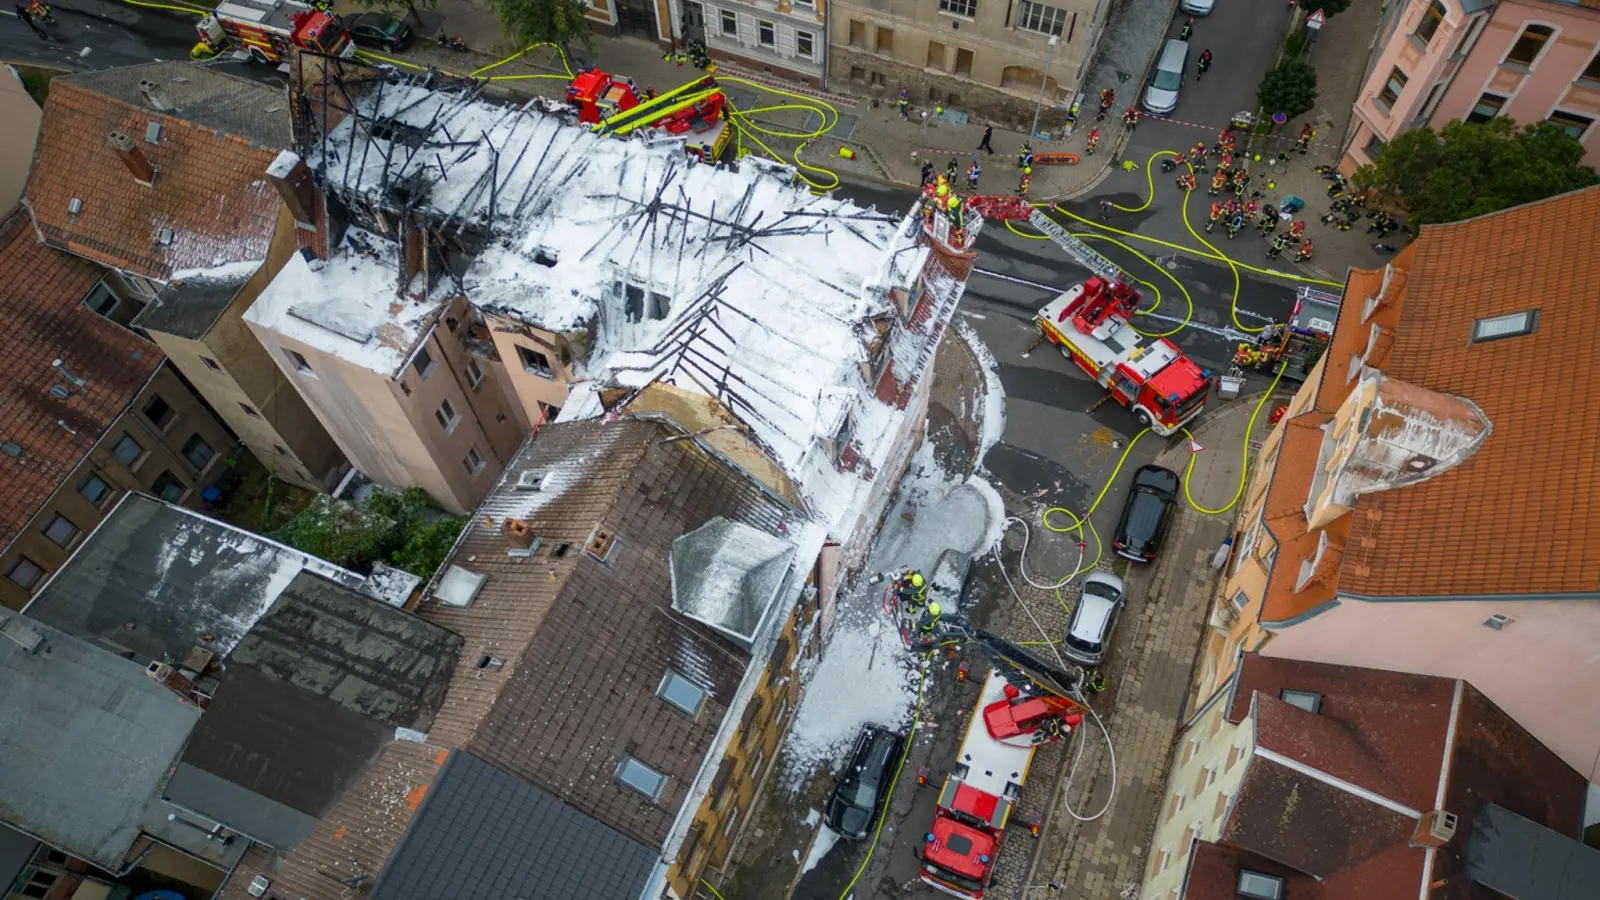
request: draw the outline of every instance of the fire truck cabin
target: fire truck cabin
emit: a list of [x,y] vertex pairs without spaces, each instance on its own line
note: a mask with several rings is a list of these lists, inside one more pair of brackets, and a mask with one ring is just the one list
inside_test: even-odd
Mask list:
[[214,8],[211,14],[202,18],[197,27],[201,40],[213,49],[220,49],[230,43],[245,51],[252,60],[264,63],[281,61],[295,45],[333,57],[350,57],[355,49],[347,30],[335,16],[294,0],[227,0]]

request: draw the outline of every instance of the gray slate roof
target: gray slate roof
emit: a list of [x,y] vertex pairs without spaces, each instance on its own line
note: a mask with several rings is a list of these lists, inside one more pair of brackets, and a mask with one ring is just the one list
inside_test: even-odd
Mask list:
[[745,524],[718,516],[695,530],[676,538],[671,545],[670,566],[674,610],[712,627],[747,650],[774,605],[778,592],[794,562],[796,548],[792,543]]
[[141,108],[150,109],[139,87],[141,81],[150,80],[163,87],[175,107],[166,113],[227,134],[235,135],[259,146],[280,149],[292,147],[291,123],[286,89],[272,87],[189,62],[167,61],[86,72],[66,77],[73,83]]
[[1473,881],[1501,894],[1521,900],[1581,900],[1594,897],[1600,882],[1600,851],[1493,803],[1486,803],[1479,807],[1473,822],[1467,857],[1467,873]]
[[4,616],[43,635],[43,645],[32,654],[11,639],[0,639],[0,820],[105,869],[118,871],[140,830],[150,801],[201,713],[146,676],[142,666],[21,616]]
[[567,805],[548,792],[511,775],[465,751],[457,750],[447,759],[405,836],[379,877],[369,900],[435,900],[446,895],[454,900],[637,900],[656,860],[654,850]]
[[201,644],[221,656],[228,654],[301,570],[309,569],[356,589],[362,577],[328,562],[145,495],[128,494],[26,608],[31,618],[114,650],[127,649],[141,666],[156,659],[180,664],[191,648]]
[[196,277],[170,283],[132,321],[133,326],[156,332],[197,340],[206,334],[255,273],[251,271],[232,274],[221,277]]

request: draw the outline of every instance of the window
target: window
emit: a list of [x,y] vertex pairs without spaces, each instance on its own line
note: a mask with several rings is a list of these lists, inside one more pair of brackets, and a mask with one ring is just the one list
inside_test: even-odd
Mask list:
[[15,584],[26,589],[31,589],[39,580],[43,573],[43,569],[27,557],[21,556],[15,561],[7,572],[7,577]]
[[738,17],[736,13],[732,11],[724,10],[721,13],[721,31],[724,36],[736,36],[738,28]]
[[1321,693],[1284,689],[1280,691],[1280,697],[1284,702],[1301,709],[1314,714],[1319,712],[1322,697]]
[[1548,121],[1561,127],[1570,135],[1576,139],[1582,140],[1589,128],[1594,122],[1593,118],[1569,112],[1558,110],[1551,113]]
[[1502,64],[1530,68],[1538,57],[1549,38],[1553,35],[1553,29],[1543,25],[1528,25],[1513,45]]
[[1226,813],[1229,801],[1229,796],[1225,793],[1219,792],[1215,799],[1214,806],[1213,817],[1219,824]]
[[314,371],[305,357],[298,352],[292,349],[284,348],[283,352],[293,368],[299,373],[309,375],[315,375]]
[[446,316],[445,321],[448,331],[454,333],[458,331],[460,325],[460,321],[456,317]]
[[172,423],[176,414],[163,398],[158,395],[152,397],[143,410],[144,416],[159,430],[165,432]]
[[1597,52],[1588,64],[1579,77],[1580,80],[1591,82],[1600,82],[1600,52]]
[[1380,136],[1374,133],[1364,147],[1364,152],[1369,160],[1376,161],[1379,159],[1385,146],[1385,143]]
[[890,55],[893,51],[894,33],[892,29],[879,26],[876,29],[876,42],[875,49],[878,54]]
[[939,7],[941,11],[968,18],[975,18],[976,0],[939,0]]
[[758,20],[758,41],[760,45],[768,47],[774,46],[775,42],[775,27],[772,22],[763,20]]
[[[971,77],[974,58],[974,54],[972,50],[957,48],[955,65],[954,74]],[[947,105],[953,106],[957,105],[957,99],[952,96]]]
[[1166,818],[1169,822],[1184,808],[1185,796],[1183,792],[1179,791],[1172,796],[1168,805],[1168,810]]
[[248,416],[252,418],[260,418],[258,411],[248,404],[240,402],[239,405],[243,412]]
[[1190,741],[1185,744],[1182,759],[1183,764],[1186,764],[1193,759],[1197,752],[1197,741]]
[[1249,599],[1245,592],[1241,589],[1236,591],[1230,599],[1231,606],[1237,611],[1242,612],[1249,603]]
[[812,33],[804,31],[795,30],[796,53],[798,56],[810,59],[814,58],[815,46],[815,38]]
[[1447,82],[1438,80],[1429,90],[1422,103],[1418,105],[1415,117],[1416,121],[1424,121],[1431,116],[1436,109]]
[[96,284],[89,294],[82,302],[84,306],[103,317],[110,318],[112,312],[117,305],[118,299],[103,282]]
[[728,837],[739,819],[741,811],[736,805],[730,812],[722,830],[724,837]]
[[223,371],[221,366],[212,358],[201,356],[200,359],[207,368],[214,371]]
[[184,456],[196,470],[205,470],[216,455],[214,450],[199,434],[194,434],[183,445],[182,452]]
[[43,870],[35,869],[30,872],[27,882],[20,891],[22,896],[32,898],[46,898],[59,880],[58,874]]
[[453,433],[460,419],[449,400],[445,399],[436,411],[436,419],[447,434]]
[[88,473],[78,486],[77,491],[93,506],[100,507],[110,495],[111,490],[108,484],[96,474]]
[[1483,626],[1497,631],[1501,631],[1508,625],[1516,620],[1503,614],[1494,614],[1482,623]]
[[490,671],[502,669],[504,666],[504,658],[493,656],[489,654],[481,654],[475,665],[476,669]]
[[181,499],[186,489],[183,483],[179,480],[169,471],[164,471],[154,482],[151,489],[154,494],[164,501],[175,503]]
[[1429,43],[1443,21],[1446,11],[1442,3],[1437,0],[1432,0],[1422,17],[1414,33],[1414,37],[1424,46]]
[[1238,746],[1231,746],[1228,755],[1225,770],[1230,770],[1242,756],[1242,752]]
[[1472,326],[1471,342],[1482,342],[1529,334],[1535,331],[1538,323],[1538,310],[1530,310],[1521,312],[1476,320]]
[[469,475],[475,475],[484,468],[485,463],[475,447],[470,447],[462,462],[464,468]]
[[409,397],[412,395],[412,389],[403,377],[396,380],[404,396]]
[[1386,111],[1392,108],[1403,92],[1409,77],[1396,66],[1391,72],[1382,89],[1376,98],[1376,102]]
[[850,20],[848,32],[848,45],[864,49],[866,45],[865,28],[865,23],[858,20]]
[[431,375],[436,365],[426,348],[421,348],[412,360],[412,366],[422,380],[426,381]]
[[63,515],[57,514],[43,530],[44,534],[52,541],[62,547],[69,547],[73,542],[80,532],[79,528]]
[[926,63],[927,68],[944,70],[946,61],[946,48],[943,43],[929,40],[927,48]]
[[1282,900],[1284,883],[1282,878],[1246,869],[1240,869],[1237,890],[1238,896],[1258,900]]
[[534,374],[547,378],[552,378],[552,372],[548,357],[543,353],[518,344],[517,351],[520,362],[525,371]]
[[1485,123],[1499,114],[1506,102],[1506,97],[1486,92],[1480,98],[1478,102],[1463,120],[1468,123]]
[[669,669],[657,689],[656,696],[691,716],[696,715],[708,692]]
[[481,369],[475,359],[469,359],[468,363],[464,371],[466,379],[470,387],[475,390],[480,386],[484,379]]
[[624,785],[644,795],[653,801],[658,799],[666,781],[666,777],[630,756],[624,758],[616,772],[616,778]]
[[1154,868],[1154,873],[1158,875],[1164,872],[1170,861],[1170,852],[1164,848],[1156,856]]
[[1018,9],[1017,25],[1023,29],[1051,35],[1060,36],[1067,18],[1066,12],[1061,9],[1036,3],[1031,0],[1021,0]]
[[119,462],[125,466],[131,467],[144,456],[144,448],[132,437],[124,432],[112,449],[112,455]]

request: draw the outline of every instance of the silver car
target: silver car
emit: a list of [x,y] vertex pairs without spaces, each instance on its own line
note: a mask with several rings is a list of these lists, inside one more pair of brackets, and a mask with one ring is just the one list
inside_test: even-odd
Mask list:
[[1061,645],[1061,653],[1067,659],[1087,667],[1097,667],[1104,661],[1108,645],[1123,607],[1125,588],[1122,578],[1108,572],[1096,571],[1086,576],[1079,601],[1073,609],[1066,636]]
[[1143,104],[1150,113],[1157,115],[1168,115],[1174,111],[1178,102],[1179,90],[1185,78],[1189,45],[1186,41],[1171,39],[1166,42],[1158,58],[1143,97]]
[[1179,7],[1182,12],[1202,16],[1210,14],[1214,7],[1214,0],[1182,0]]

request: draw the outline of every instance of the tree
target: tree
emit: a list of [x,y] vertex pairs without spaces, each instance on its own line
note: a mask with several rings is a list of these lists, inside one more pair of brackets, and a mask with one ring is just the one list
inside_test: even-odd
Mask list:
[[376,490],[362,506],[321,496],[268,537],[363,574],[369,573],[374,562],[383,562],[426,579],[444,562],[466,523],[466,518],[447,515],[433,507],[422,490],[413,488],[399,494]]
[[1285,58],[1275,67],[1267,72],[1258,88],[1257,99],[1265,114],[1283,113],[1291,120],[1311,110],[1315,104],[1317,93],[1317,78],[1315,70],[1309,63],[1299,59]]
[[1408,227],[1414,232],[1422,225],[1456,221],[1547,198],[1600,182],[1595,170],[1581,164],[1585,153],[1583,145],[1559,126],[1546,121],[1519,129],[1510,118],[1498,117],[1484,123],[1449,122],[1440,132],[1425,128],[1401,134],[1382,148],[1374,162],[1356,172],[1355,181],[1376,190],[1408,211]]
[[539,43],[552,43],[565,50],[574,41],[580,42],[585,49],[593,50],[592,38],[586,5],[576,0],[485,0],[494,9],[506,34],[523,46]]

